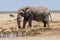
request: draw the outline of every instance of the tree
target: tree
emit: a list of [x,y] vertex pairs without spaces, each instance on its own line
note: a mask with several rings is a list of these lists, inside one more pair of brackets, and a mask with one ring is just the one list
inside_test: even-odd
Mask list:
[[11,19],[16,16],[13,15],[13,14],[8,15],[12,18]]

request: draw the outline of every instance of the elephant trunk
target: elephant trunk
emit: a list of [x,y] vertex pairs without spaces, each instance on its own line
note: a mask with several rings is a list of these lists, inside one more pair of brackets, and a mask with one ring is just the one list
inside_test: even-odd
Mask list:
[[21,20],[20,19],[20,15],[18,13],[17,18],[17,22],[18,28],[21,28],[20,24]]

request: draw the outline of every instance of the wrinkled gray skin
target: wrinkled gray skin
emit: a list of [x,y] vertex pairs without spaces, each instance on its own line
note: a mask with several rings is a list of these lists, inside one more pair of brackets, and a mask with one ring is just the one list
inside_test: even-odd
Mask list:
[[46,24],[49,28],[50,26],[49,21],[49,17],[50,13],[47,8],[41,7],[25,7],[23,8],[18,10],[17,20],[18,28],[21,28],[20,23],[20,16],[23,16],[24,17],[23,22],[23,27],[24,29],[27,21],[28,21],[29,26],[31,27],[32,20],[38,21],[42,21],[43,22],[43,26],[46,27]]

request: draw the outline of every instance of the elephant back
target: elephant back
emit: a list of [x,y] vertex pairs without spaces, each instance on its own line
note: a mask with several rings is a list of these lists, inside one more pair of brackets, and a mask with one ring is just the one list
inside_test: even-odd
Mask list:
[[44,13],[47,12],[45,13],[49,12],[47,8],[43,7],[30,7],[29,9],[34,13]]

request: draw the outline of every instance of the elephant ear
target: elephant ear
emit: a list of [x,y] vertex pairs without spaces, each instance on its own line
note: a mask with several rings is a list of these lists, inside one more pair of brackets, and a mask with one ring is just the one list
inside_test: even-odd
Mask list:
[[28,8],[26,11],[26,15],[27,17],[31,15],[32,14],[30,10]]
[[20,10],[18,10],[18,14],[22,16],[24,16],[24,11]]

